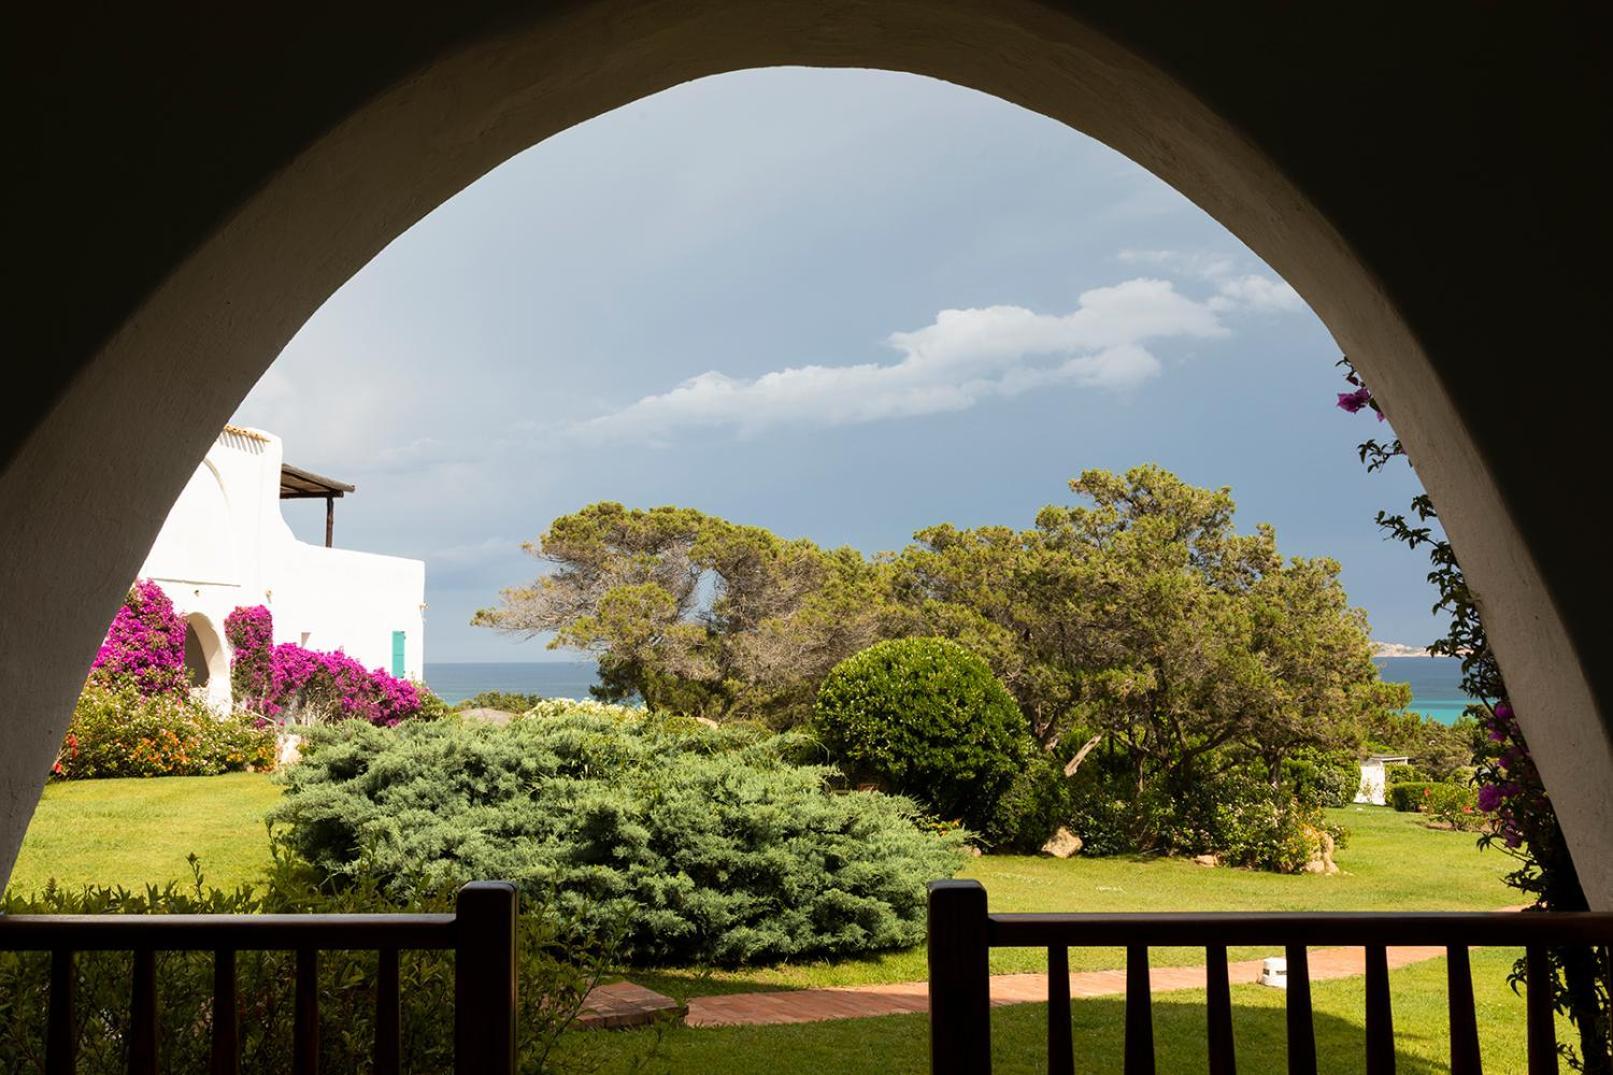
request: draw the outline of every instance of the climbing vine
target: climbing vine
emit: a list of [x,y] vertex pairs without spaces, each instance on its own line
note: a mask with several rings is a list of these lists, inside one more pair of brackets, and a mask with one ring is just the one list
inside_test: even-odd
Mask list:
[[[1432,566],[1427,578],[1438,596],[1433,610],[1448,617],[1447,632],[1428,646],[1429,654],[1460,659],[1464,692],[1477,701],[1468,709],[1486,731],[1486,743],[1475,759],[1479,806],[1495,820],[1478,838],[1481,848],[1499,848],[1518,862],[1505,881],[1531,897],[1534,911],[1586,911],[1588,904],[1555,811],[1518,722],[1474,599],[1451,544],[1437,527],[1438,516],[1430,498],[1424,492],[1413,498],[1406,513],[1377,512],[1376,521],[1389,537],[1413,549],[1426,548]],[[1568,947],[1552,950],[1557,1008],[1571,1020],[1579,1034],[1578,1050],[1564,1043],[1559,1046],[1572,1069],[1592,1075],[1613,1075],[1613,959],[1608,948]],[[1339,360],[1351,390],[1337,394],[1337,407],[1351,414],[1370,411],[1383,421],[1384,411],[1347,358]],[[1357,447],[1368,473],[1379,472],[1399,458],[1412,465],[1401,441],[1370,438]],[[1521,959],[1512,974],[1515,989],[1524,976]]]

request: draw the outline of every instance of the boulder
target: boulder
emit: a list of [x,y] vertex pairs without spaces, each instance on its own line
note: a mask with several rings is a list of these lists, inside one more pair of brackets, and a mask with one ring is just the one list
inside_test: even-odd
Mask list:
[[515,715],[506,711],[492,708],[480,707],[461,710],[457,713],[463,720],[500,726],[504,726],[514,719]]
[[1311,830],[1316,836],[1316,847],[1310,859],[1303,868],[1304,872],[1325,875],[1334,875],[1339,873],[1339,868],[1332,857],[1336,848],[1334,838],[1324,830]]
[[1060,826],[1042,847],[1041,852],[1060,859],[1067,859],[1079,853],[1084,845],[1080,837],[1071,832],[1067,827]]
[[1193,856],[1192,860],[1195,864],[1206,867],[1217,867],[1221,865],[1218,855],[1211,853]]
[[282,732],[277,735],[276,752],[276,765],[282,767],[295,764],[300,761],[303,739],[300,735]]

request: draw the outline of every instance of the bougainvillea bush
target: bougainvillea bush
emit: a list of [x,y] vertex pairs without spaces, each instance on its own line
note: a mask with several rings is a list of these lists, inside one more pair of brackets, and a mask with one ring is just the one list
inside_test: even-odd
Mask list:
[[274,730],[248,713],[221,716],[182,690],[144,696],[132,680],[110,683],[91,677],[75,706],[73,719],[52,774],[61,779],[120,777],[198,776],[250,769],[272,769],[276,758]]
[[732,965],[847,956],[913,946],[924,939],[926,881],[953,875],[962,862],[961,835],[926,831],[912,801],[875,792],[834,793],[830,768],[792,764],[797,738],[745,727],[710,728],[690,719],[631,712],[623,717],[585,712],[513,719],[507,726],[412,721],[391,729],[353,721],[311,730],[301,763],[285,771],[286,794],[270,818],[279,839],[335,885],[373,883],[395,896],[475,878],[503,877],[598,935],[622,929],[622,956],[634,962]]
[[50,775],[62,779],[216,774],[231,771],[272,768],[276,757],[274,731],[247,714],[221,716],[191,694],[184,664],[186,625],[160,586],[144,579],[133,586],[112,622],[73,713],[72,721]]
[[186,625],[161,587],[151,580],[139,580],[132,586],[112,622],[92,666],[92,677],[103,683],[130,682],[145,696],[181,691],[188,686],[184,669]]
[[[1494,826],[1484,826],[1478,841],[1483,848],[1499,846],[1519,862],[1506,882],[1534,898],[1536,911],[1584,911],[1589,905],[1559,821],[1515,713],[1476,601],[1452,545],[1438,529],[1438,514],[1428,494],[1417,495],[1406,515],[1380,511],[1376,521],[1390,536],[1412,548],[1427,547],[1431,568],[1427,577],[1439,597],[1433,610],[1449,615],[1447,632],[1429,646],[1429,653],[1461,660],[1463,691],[1478,701],[1468,709],[1487,736],[1477,759],[1475,809],[1494,816]],[[1554,993],[1557,1011],[1566,1014],[1577,1030],[1577,1048],[1564,1046],[1570,1068],[1593,1075],[1613,1075],[1613,953],[1606,947],[1567,946],[1547,950],[1558,979]],[[1386,417],[1379,401],[1346,358],[1339,360],[1353,391],[1338,394],[1337,405],[1349,413],[1374,412],[1380,422]],[[1369,438],[1357,450],[1369,472],[1381,470],[1395,460],[1411,461],[1400,439],[1385,443]],[[1522,979],[1526,963],[1520,958],[1514,976]]]
[[237,705],[283,723],[318,724],[356,718],[376,725],[391,726],[420,713],[423,704],[417,685],[378,669],[370,669],[341,651],[314,651],[292,643],[273,644],[273,616],[265,606],[235,608],[225,619],[225,634],[233,649],[231,676]]

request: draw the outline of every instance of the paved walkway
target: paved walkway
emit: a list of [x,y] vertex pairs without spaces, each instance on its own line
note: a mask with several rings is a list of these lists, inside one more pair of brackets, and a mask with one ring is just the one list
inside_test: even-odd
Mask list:
[[[686,1023],[693,1027],[783,1024],[923,1012],[928,1010],[927,982],[915,982],[698,997],[689,999]],[[1047,974],[1023,973],[991,976],[991,998],[994,1006],[1047,1001]],[[1310,977],[1313,982],[1364,975],[1364,951],[1359,948],[1313,949],[1309,954]],[[1070,975],[1071,998],[1124,995],[1125,970],[1074,972]],[[1207,980],[1204,967],[1152,967],[1150,978],[1152,993],[1205,988]],[[1446,955],[1445,947],[1422,946],[1389,948],[1386,959],[1391,970]],[[1229,963],[1229,980],[1234,984],[1254,983],[1259,980],[1263,960],[1257,959]]]

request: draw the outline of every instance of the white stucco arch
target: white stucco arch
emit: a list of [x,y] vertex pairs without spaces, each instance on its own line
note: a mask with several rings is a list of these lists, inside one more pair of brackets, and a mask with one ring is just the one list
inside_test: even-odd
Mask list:
[[[1162,177],[1242,239],[1305,296],[1387,404],[1462,559],[1593,903],[1613,908],[1613,675],[1600,658],[1612,594],[1602,532],[1564,520],[1560,472],[1605,473],[1605,406],[1569,379],[1605,347],[1606,248],[1613,237],[1601,158],[1613,137],[1596,105],[1608,96],[1602,12],[1596,5],[1349,5],[1240,13],[1197,3],[1006,0],[585,0],[563,4],[283,5],[247,26],[142,8],[85,18],[73,7],[27,9],[47,24],[38,49],[17,48],[18,106],[53,118],[24,128],[13,157],[26,186],[16,261],[26,266],[15,354],[30,356],[43,387],[15,386],[0,495],[0,735],[0,872],[10,864],[97,640],[164,515],[217,431],[288,339],[342,282],[416,220],[518,150],[609,109],[701,75],[778,64],[876,67],[941,77],[1020,104],[1095,136]],[[115,197],[104,184],[108,140],[136,194]]]
[[224,638],[221,625],[215,623],[205,612],[192,612],[185,616],[187,632],[187,671],[190,663],[192,638],[200,650],[200,657],[206,672],[206,682],[198,687],[209,704],[220,711],[226,711],[230,708],[232,697],[230,674],[230,650]]

